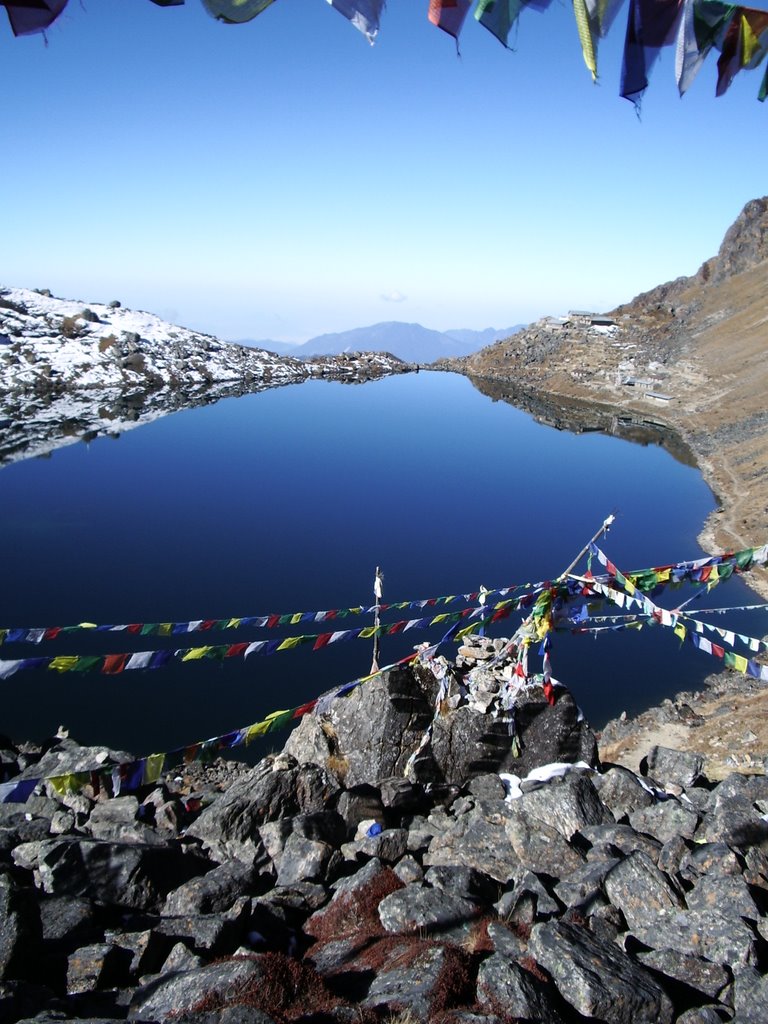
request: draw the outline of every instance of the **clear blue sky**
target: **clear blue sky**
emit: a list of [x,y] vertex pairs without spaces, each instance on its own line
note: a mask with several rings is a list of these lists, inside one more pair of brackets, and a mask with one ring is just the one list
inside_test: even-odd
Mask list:
[[232,27],[212,20],[197,0],[166,10],[142,0],[72,0],[47,37],[13,38],[0,11],[3,103],[0,283],[23,287],[47,287],[62,297],[121,302],[227,339],[305,340],[313,335],[389,320],[417,321],[433,329],[503,327],[575,308],[605,310],[670,277],[693,273],[712,254],[745,202],[768,191],[768,105],[756,100],[763,69],[739,74],[724,98],[714,99],[717,53],[712,54],[683,100],[675,93],[673,49],[662,51],[644,101],[642,121],[618,94],[626,5],[600,49],[600,82],[594,86],[582,60],[570,4],[523,13],[510,53],[469,16],[457,58],[453,40],[427,22],[427,0],[390,0],[375,47],[323,0],[278,0],[250,24]]

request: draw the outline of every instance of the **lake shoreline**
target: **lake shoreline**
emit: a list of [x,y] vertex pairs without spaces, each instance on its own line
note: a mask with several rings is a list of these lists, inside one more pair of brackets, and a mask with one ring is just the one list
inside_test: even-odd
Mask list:
[[[684,409],[676,416],[674,407],[661,413],[647,401],[617,400],[616,389],[595,389],[589,396],[579,386],[538,388],[501,375],[476,375],[458,365],[450,364],[438,369],[464,374],[482,393],[509,388],[510,394],[523,397],[523,407],[540,422],[548,423],[558,429],[579,430],[598,430],[636,442],[661,444],[679,461],[696,466],[714,496],[717,506],[707,517],[697,534],[697,541],[705,552],[711,555],[758,545],[762,539],[748,536],[743,526],[760,515],[760,498],[750,494],[749,479],[738,464],[728,462],[718,451],[705,448],[703,442],[706,437],[706,421],[697,420],[697,430],[693,430],[691,423],[695,410]],[[762,570],[745,577],[746,584],[759,596],[768,600],[768,575]],[[535,400],[555,411],[551,419],[535,407]],[[569,422],[563,420],[563,400],[574,418]],[[768,470],[768,466],[749,464],[750,473]],[[631,426],[646,430],[642,437],[632,436]],[[574,427],[580,406],[583,414],[583,425]],[[606,430],[606,421],[613,419],[615,428]],[[500,393],[496,397],[510,401]]]

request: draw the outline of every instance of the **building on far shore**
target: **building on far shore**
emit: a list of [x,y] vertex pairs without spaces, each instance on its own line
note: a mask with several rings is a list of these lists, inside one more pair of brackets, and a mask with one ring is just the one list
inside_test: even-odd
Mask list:
[[568,318],[573,325],[587,327],[606,327],[615,326],[616,320],[605,315],[587,311],[571,310],[568,314]]

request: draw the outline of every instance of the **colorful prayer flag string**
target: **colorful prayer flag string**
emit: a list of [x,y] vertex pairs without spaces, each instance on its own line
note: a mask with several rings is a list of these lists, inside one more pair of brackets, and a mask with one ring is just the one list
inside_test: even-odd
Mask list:
[[402,659],[386,666],[376,672],[344,684],[324,695],[292,709],[273,711],[262,720],[249,726],[231,731],[225,734],[176,748],[166,753],[156,753],[128,762],[100,767],[93,771],[32,778],[15,779],[0,785],[0,803],[24,803],[41,782],[49,782],[59,795],[77,791],[90,783],[111,783],[113,796],[157,782],[167,766],[171,767],[181,761],[186,764],[215,757],[223,751],[247,745],[257,738],[279,730],[311,712],[322,713],[332,702],[379,675],[410,663],[420,656],[419,652],[413,652]]
[[[427,629],[433,626],[451,624],[478,616],[477,607],[469,607],[460,611],[384,624],[318,634],[307,634],[278,639],[184,648],[101,655],[58,655],[18,659],[0,659],[0,680],[8,679],[19,671],[45,669],[61,673],[78,672],[98,672],[109,675],[121,674],[126,671],[160,669],[172,663],[184,664],[206,660],[224,661],[233,658],[246,658],[254,654],[266,656],[311,644],[314,652],[336,643],[402,633],[415,629]],[[532,602],[532,596],[499,602],[486,619],[479,619],[468,629],[473,630],[482,623],[495,622],[507,617],[515,610]]]
[[[111,625],[86,622],[65,626],[31,627],[0,627],[0,643],[39,643],[78,633],[124,632],[135,636],[170,636],[201,632],[215,632],[249,628],[271,629],[287,625],[296,625],[301,623],[334,621],[352,616],[373,615],[377,605],[357,606],[318,611],[305,611],[168,622],[157,622]],[[462,600],[468,602],[478,600],[479,592],[379,604],[379,613],[408,610],[419,610],[450,605]],[[542,583],[525,583],[487,590],[487,597],[504,598],[517,593],[525,593],[541,587]]]
[[[639,109],[657,53],[662,47],[675,45],[675,76],[680,94],[684,95],[712,48],[719,51],[716,97],[724,94],[739,71],[757,68],[768,54],[768,11],[714,0],[629,0],[625,36],[620,93]],[[573,13],[584,61],[593,79],[597,80],[597,42],[606,35],[623,0],[572,0]],[[474,19],[508,48],[510,34],[524,10],[545,11],[552,0],[476,0]],[[45,32],[64,10],[69,0],[2,0],[15,36]],[[373,44],[379,31],[386,0],[326,0]],[[453,37],[457,41],[474,0],[425,0],[429,22]],[[274,0],[201,0],[210,16],[233,25],[251,21],[269,7]],[[757,93],[761,102],[768,94],[768,69]],[[185,0],[151,0],[160,7],[182,6]]]

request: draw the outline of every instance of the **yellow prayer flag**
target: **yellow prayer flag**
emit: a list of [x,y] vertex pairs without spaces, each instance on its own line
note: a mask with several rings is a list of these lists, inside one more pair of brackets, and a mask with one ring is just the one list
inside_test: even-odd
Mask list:
[[457,641],[474,632],[478,627],[479,623],[473,623],[460,630],[456,633],[456,639]]
[[72,773],[50,778],[46,780],[57,794],[62,797],[70,793],[75,793],[90,781],[90,777],[89,773]]
[[685,640],[687,633],[686,627],[682,623],[678,622],[674,629],[674,634],[679,637],[680,641]]
[[734,654],[733,657],[733,666],[735,669],[743,674],[747,674],[748,661],[746,657]]
[[544,638],[550,631],[551,627],[551,620],[549,616],[539,618],[536,624],[536,637],[540,640]]
[[87,622],[82,622],[78,624],[78,628],[83,629],[96,629],[98,624]]
[[53,658],[49,665],[49,669],[55,670],[61,672],[67,672],[72,670],[79,660],[79,656],[65,656],[61,655]]
[[142,784],[151,784],[157,782],[161,775],[163,770],[166,756],[164,753],[157,753],[148,756],[144,765]]
[[184,662],[195,660],[199,660],[203,658],[212,650],[211,646],[206,646],[202,647],[194,648],[188,650],[181,660]]
[[253,738],[264,735],[268,732],[270,721],[263,721],[252,725],[246,730],[245,737],[246,746]]
[[296,647],[301,643],[303,638],[300,635],[295,637],[289,637],[282,641],[276,651],[280,651],[292,649]]
[[760,48],[760,42],[758,38],[755,34],[746,16],[742,12],[741,17],[742,57],[741,63],[743,68],[749,67],[756,54]]
[[584,61],[592,76],[593,81],[597,81],[597,65],[595,48],[585,0],[573,0],[573,8]]
[[231,618],[227,623],[226,629],[233,628],[238,628],[241,624],[242,621],[241,618]]
[[714,564],[711,569],[708,579],[707,588],[708,593],[719,581],[719,573],[717,564]]

